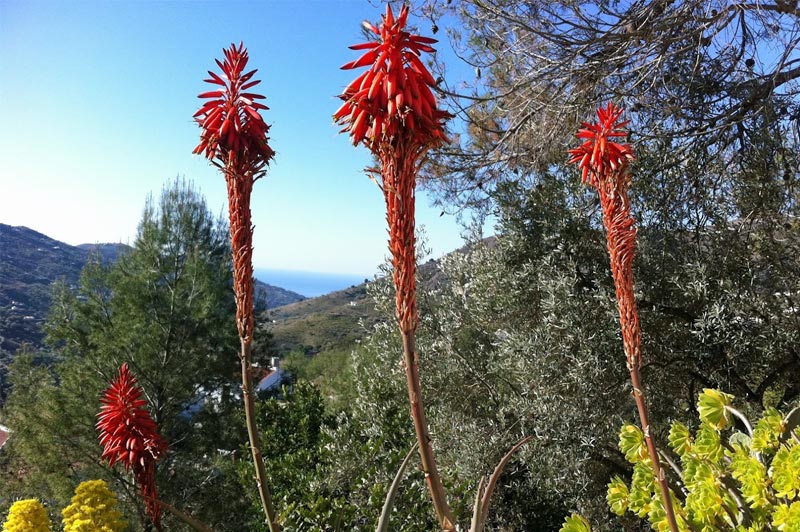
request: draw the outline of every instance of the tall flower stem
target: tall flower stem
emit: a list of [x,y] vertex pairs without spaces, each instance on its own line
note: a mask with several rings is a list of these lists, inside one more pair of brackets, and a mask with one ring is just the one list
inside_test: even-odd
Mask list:
[[429,433],[421,392],[417,354],[415,346],[415,333],[411,331],[401,331],[402,336],[404,353],[404,361],[411,413],[418,443],[423,472],[430,491],[434,507],[443,530],[454,530],[453,520],[442,481],[438,471]]
[[585,140],[578,148],[570,149],[570,162],[577,163],[582,168],[582,180],[598,190],[612,273],[615,286],[624,351],[633,389],[633,393],[654,474],[659,486],[668,523],[672,532],[679,531],[664,470],[661,468],[658,451],[652,437],[645,395],[640,376],[641,358],[641,332],[634,292],[632,267],[636,242],[636,227],[632,216],[627,192],[630,180],[628,164],[634,157],[630,145],[617,143],[613,139],[627,136],[627,132],[621,129],[629,122],[620,120],[623,110],[611,103],[597,110],[598,124],[583,123],[577,137]]
[[255,418],[255,403],[253,395],[252,378],[251,346],[252,342],[241,339],[241,361],[242,389],[248,434],[252,457],[255,467],[256,482],[260,500],[270,532],[278,532],[280,528],[276,520],[276,513],[271,498],[261,448],[261,440]]
[[453,520],[443,484],[437,467],[424,407],[419,370],[419,360],[416,348],[416,332],[419,321],[416,294],[415,180],[417,163],[424,150],[414,150],[414,144],[400,141],[394,146],[379,150],[382,166],[382,180],[390,237],[389,246],[392,254],[393,276],[396,292],[396,314],[403,344],[403,357],[411,412],[423,470],[438,520],[444,530],[454,530]]
[[268,108],[258,101],[265,96],[246,91],[261,82],[252,78],[257,70],[245,71],[249,56],[242,43],[224,50],[224,61],[216,61],[222,72],[222,76],[209,71],[210,78],[205,81],[216,86],[215,90],[203,93],[198,97],[210,99],[193,115],[201,129],[201,141],[193,153],[202,154],[223,172],[227,185],[235,299],[237,308],[236,320],[240,341],[240,357],[243,400],[250,448],[254,465],[257,490],[270,532],[279,532],[279,527],[271,498],[261,447],[260,433],[257,428],[254,392],[252,380],[252,346],[254,327],[252,244],[253,228],[251,220],[250,199],[254,182],[265,174],[267,165],[275,155],[266,138],[269,128],[259,113]]
[[252,255],[252,245],[253,229],[251,219],[250,200],[252,189],[255,179],[249,169],[240,165],[234,157],[229,161],[225,172],[229,202],[229,220],[233,261],[234,293],[237,306],[236,321],[240,339],[240,356],[243,401],[250,448],[255,470],[255,477],[260,502],[263,509],[270,532],[279,532],[279,526],[276,520],[276,514],[272,501],[265,467],[261,449],[262,445],[256,419],[255,399],[252,378],[252,344],[255,325],[254,314],[254,289]]
[[416,295],[415,216],[415,187],[419,166],[428,150],[445,142],[444,123],[450,114],[438,108],[432,89],[436,82],[419,57],[424,52],[433,52],[434,39],[411,34],[405,28],[409,12],[408,6],[403,6],[396,19],[388,4],[382,23],[378,28],[366,21],[363,26],[377,36],[374,41],[351,46],[354,50],[367,50],[360,58],[344,65],[343,69],[370,67],[349,84],[340,96],[344,103],[334,115],[334,120],[344,126],[341,132],[349,132],[355,145],[363,142],[380,161],[380,169],[370,170],[378,174],[386,205],[396,298],[396,314],[403,344],[403,355],[411,412],[423,469],[439,523],[444,531],[455,531],[451,512],[436,464],[422,397],[415,335],[418,323]]
[[641,360],[641,332],[633,288],[632,263],[636,231],[629,209],[626,190],[622,188],[613,195],[601,193],[601,202],[612,274],[614,280],[627,367],[629,371],[633,390],[633,394],[655,477],[659,485],[667,519],[672,532],[678,532],[678,527],[664,470],[661,466],[657,449],[651,434],[647,404],[640,374]]

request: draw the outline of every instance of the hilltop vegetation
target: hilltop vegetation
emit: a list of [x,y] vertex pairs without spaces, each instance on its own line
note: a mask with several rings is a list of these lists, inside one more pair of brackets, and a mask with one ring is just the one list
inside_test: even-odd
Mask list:
[[[0,223],[0,307],[0,349],[12,354],[25,344],[35,350],[43,347],[43,336],[42,328],[52,301],[52,283],[62,281],[72,289],[77,286],[81,271],[90,259],[95,258],[106,264],[114,262],[134,248],[125,244],[84,244],[73,246],[53,239],[26,227],[15,227]],[[302,295],[257,280],[256,302],[265,302],[269,309],[305,299]]]

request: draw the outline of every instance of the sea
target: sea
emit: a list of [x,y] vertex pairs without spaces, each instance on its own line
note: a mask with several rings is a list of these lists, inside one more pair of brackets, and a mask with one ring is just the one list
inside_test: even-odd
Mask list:
[[280,270],[272,269],[254,268],[254,277],[262,282],[292,291],[307,297],[315,297],[348,288],[352,286],[361,284],[368,278],[362,275]]

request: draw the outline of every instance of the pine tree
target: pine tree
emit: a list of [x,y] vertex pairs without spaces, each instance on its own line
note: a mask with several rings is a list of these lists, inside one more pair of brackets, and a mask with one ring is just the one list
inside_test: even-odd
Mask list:
[[[210,213],[202,196],[186,181],[177,180],[165,187],[158,202],[148,198],[132,250],[110,265],[95,259],[85,267],[76,290],[62,284],[55,287],[52,307],[46,326],[47,340],[59,357],[59,363],[50,368],[34,367],[32,357],[20,357],[12,366],[10,378],[13,388],[4,411],[5,424],[15,427],[15,437],[8,447],[11,470],[24,471],[16,481],[17,490],[44,495],[65,507],[79,479],[95,478],[108,480],[122,501],[135,501],[136,506],[121,508],[132,525],[138,517],[144,524],[143,507],[130,478],[119,468],[110,471],[99,465],[101,450],[94,425],[101,392],[124,361],[135,371],[163,435],[170,445],[167,457],[157,472],[161,498],[177,506],[217,499],[219,486],[231,480],[213,474],[218,449],[235,450],[243,440],[240,421],[231,411],[236,370],[236,335],[227,226]],[[237,522],[239,512],[235,498],[228,505],[198,504],[198,515],[213,525],[217,521]],[[220,420],[216,424],[205,423],[211,409]],[[225,430],[210,436],[204,432],[224,424]]]

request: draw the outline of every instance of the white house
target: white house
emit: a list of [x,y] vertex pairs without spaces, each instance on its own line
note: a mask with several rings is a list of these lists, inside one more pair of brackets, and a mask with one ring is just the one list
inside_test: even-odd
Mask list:
[[0,425],[0,450],[8,440],[10,436],[10,429],[2,425]]
[[280,367],[280,362],[278,357],[272,357],[270,364],[271,368],[264,373],[255,388],[256,393],[262,393],[280,389],[284,379],[284,372]]

